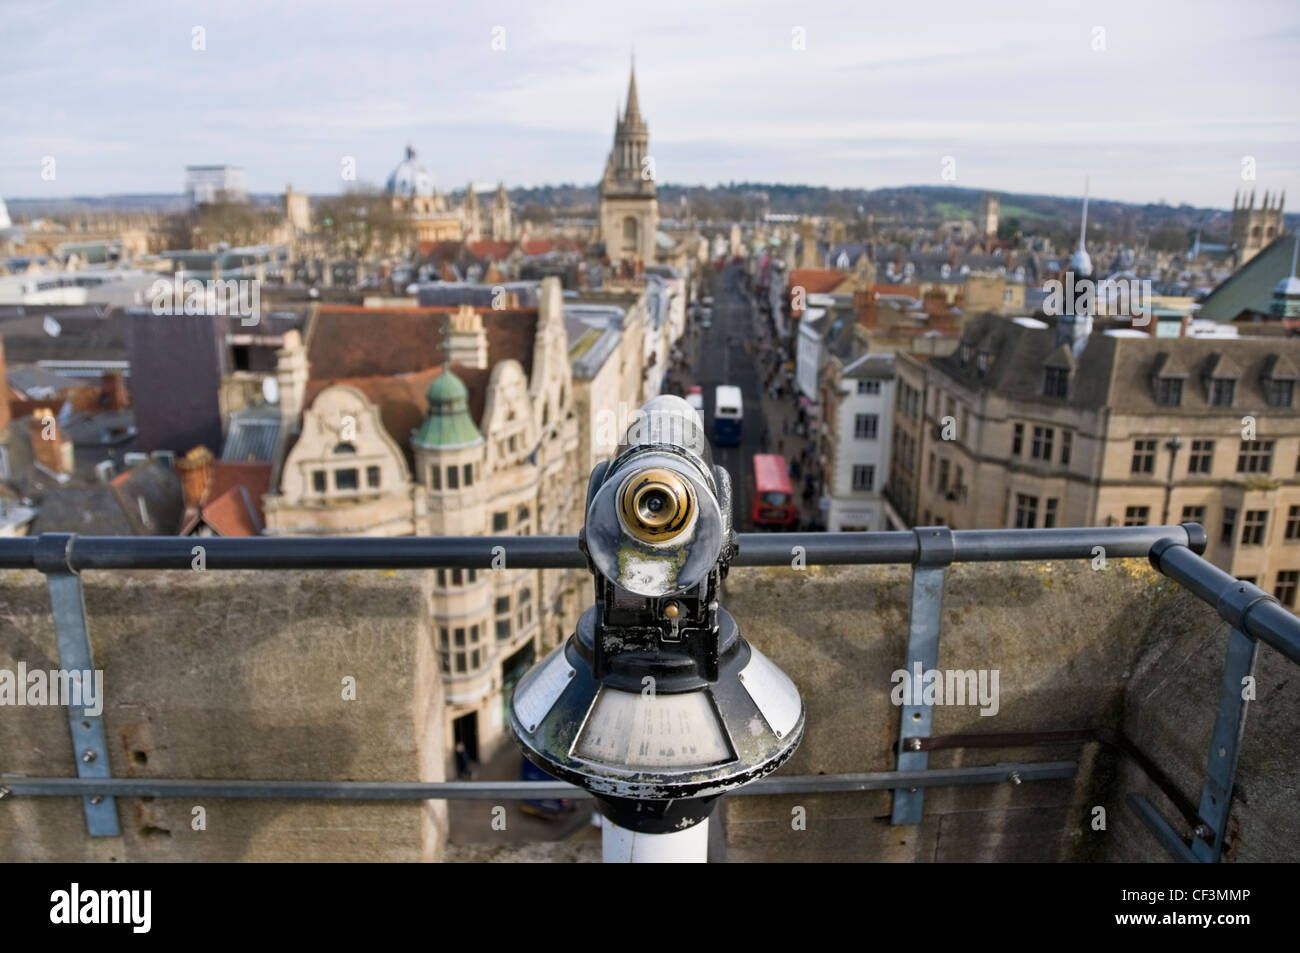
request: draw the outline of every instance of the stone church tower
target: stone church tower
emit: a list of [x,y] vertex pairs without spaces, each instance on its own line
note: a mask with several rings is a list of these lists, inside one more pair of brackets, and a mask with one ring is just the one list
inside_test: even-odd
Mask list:
[[997,195],[990,193],[984,193],[981,197],[977,227],[978,232],[983,238],[993,239],[997,238],[999,223],[1000,200]]
[[630,79],[625,110],[621,120],[617,116],[614,141],[599,189],[599,213],[600,235],[611,263],[624,262],[634,268],[654,263],[655,240],[658,224],[658,214],[653,163],[648,154],[648,127],[640,114],[633,68]]
[[1255,208],[1255,194],[1253,190],[1248,195],[1235,195],[1231,221],[1231,240],[1237,251],[1237,268],[1246,263],[1268,245],[1282,232],[1285,191],[1279,197],[1265,193],[1262,207]]

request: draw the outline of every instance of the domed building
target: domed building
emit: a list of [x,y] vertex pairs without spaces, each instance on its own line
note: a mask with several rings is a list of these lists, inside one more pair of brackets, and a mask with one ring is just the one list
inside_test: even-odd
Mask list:
[[408,144],[403,160],[392,170],[384,187],[395,211],[410,218],[416,240],[420,242],[453,241],[476,241],[485,237],[500,241],[512,240],[514,228],[508,198],[503,185],[498,186],[493,201],[486,203],[478,202],[473,184],[468,187],[465,199],[455,207],[449,206],[446,197],[437,190],[435,177],[427,165],[419,159],[414,148]]
[[406,198],[433,198],[435,194],[434,177],[425,164],[418,160],[414,148],[408,145],[406,149],[405,158],[394,170],[387,181],[386,190],[390,195]]

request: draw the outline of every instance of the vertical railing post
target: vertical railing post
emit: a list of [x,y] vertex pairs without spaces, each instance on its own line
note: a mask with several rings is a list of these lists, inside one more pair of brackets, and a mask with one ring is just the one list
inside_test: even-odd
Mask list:
[[[906,671],[908,681],[914,684],[918,666],[921,673],[937,668],[945,567],[952,563],[954,552],[952,533],[947,527],[919,527],[914,530],[918,541],[918,556],[913,569]],[[920,749],[920,739],[931,735],[932,706],[910,691],[901,710],[897,765],[898,771],[919,771],[928,768],[928,753]],[[922,788],[895,789],[891,821],[892,825],[912,825],[921,823],[925,793]]]
[[[50,593],[60,666],[60,683],[81,685],[81,706],[67,705],[67,713],[78,777],[102,779],[111,777],[107,741],[102,717],[103,697],[95,698],[101,713],[91,714],[86,710],[87,692],[95,688],[95,669],[86,616],[83,591],[79,575],[71,568],[70,559],[75,534],[41,534],[34,555],[35,567],[45,574]],[[82,797],[89,835],[99,837],[112,837],[121,835],[114,797],[94,795]],[[58,691],[58,685],[50,687],[52,694]]]
[[1207,764],[1207,771],[1198,812],[1202,822],[1195,830],[1191,848],[1197,859],[1203,862],[1217,863],[1222,855],[1226,836],[1236,769],[1249,701],[1245,687],[1252,674],[1258,650],[1258,643],[1234,627],[1230,633]]

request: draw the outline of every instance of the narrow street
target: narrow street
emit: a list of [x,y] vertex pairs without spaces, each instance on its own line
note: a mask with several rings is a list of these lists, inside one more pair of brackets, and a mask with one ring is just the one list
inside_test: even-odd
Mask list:
[[[766,392],[763,350],[776,344],[741,283],[741,266],[729,264],[717,277],[713,298],[711,328],[692,331],[684,349],[690,362],[680,392],[697,383],[703,390],[705,428],[711,438],[716,386],[726,383],[740,387],[743,397],[743,423],[741,444],[736,447],[712,447],[714,462],[729,470],[735,494],[735,524],[738,532],[752,531],[753,470],[752,459],[755,453],[780,453],[789,461],[798,458],[808,439],[796,435],[797,402],[788,392],[783,399],[774,399]],[[818,514],[815,503],[801,506],[802,520],[805,525]],[[802,503],[803,480],[792,476],[796,506]]]

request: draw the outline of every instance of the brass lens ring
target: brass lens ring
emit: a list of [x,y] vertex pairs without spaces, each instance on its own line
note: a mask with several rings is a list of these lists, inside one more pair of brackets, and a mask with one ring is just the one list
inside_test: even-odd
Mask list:
[[643,542],[660,543],[674,538],[686,530],[694,519],[696,507],[694,492],[688,481],[670,469],[651,468],[631,475],[624,484],[620,493],[619,506],[621,519],[626,529],[635,537]]

